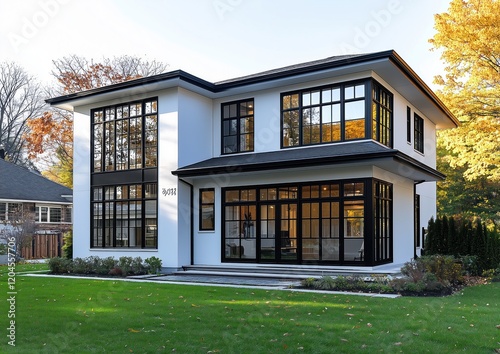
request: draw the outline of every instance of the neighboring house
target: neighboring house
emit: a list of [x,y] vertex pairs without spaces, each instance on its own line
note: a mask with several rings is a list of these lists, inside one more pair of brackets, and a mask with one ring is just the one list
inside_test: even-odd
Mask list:
[[436,130],[457,127],[458,121],[431,90],[395,51],[337,56],[216,83],[210,83],[180,70],[50,99],[48,104],[74,112],[74,209],[74,256],[158,256],[167,268],[176,269],[188,265],[210,265],[221,266],[278,264],[374,268],[386,264],[401,264],[420,254],[422,243],[421,229],[436,212],[436,182],[446,177],[436,170]]
[[72,227],[72,190],[27,169],[4,160],[4,151],[0,149],[0,233],[4,232],[14,223],[19,223],[25,220],[35,221],[35,233],[30,243],[22,249],[21,256],[26,259],[41,258],[48,258],[61,255],[62,234]]

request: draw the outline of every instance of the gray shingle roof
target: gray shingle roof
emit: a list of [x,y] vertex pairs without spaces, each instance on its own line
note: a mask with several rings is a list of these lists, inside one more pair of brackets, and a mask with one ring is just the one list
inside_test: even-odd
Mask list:
[[70,200],[61,196],[72,195],[72,190],[66,187],[52,181],[23,167],[13,164],[0,158],[0,199],[36,201],[47,202],[68,203]]
[[345,163],[353,163],[378,159],[395,159],[401,163],[410,165],[414,168],[438,179],[444,178],[442,174],[426,165],[419,162],[395,149],[388,148],[370,140],[349,143],[325,145],[294,149],[283,149],[279,151],[230,155],[208,159],[191,165],[182,167],[172,173],[181,177],[205,176],[213,174],[227,174],[244,172],[274,170],[338,164]]

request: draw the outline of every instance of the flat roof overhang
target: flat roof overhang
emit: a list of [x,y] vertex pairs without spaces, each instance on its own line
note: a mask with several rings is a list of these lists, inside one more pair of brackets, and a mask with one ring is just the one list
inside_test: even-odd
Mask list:
[[445,175],[399,151],[394,149],[390,149],[372,141],[353,143],[296,149],[288,149],[274,152],[231,155],[208,159],[198,163],[182,167],[171,173],[174,175],[183,178],[203,177],[217,175],[263,172],[270,172],[280,170],[313,169],[318,167],[346,165],[351,166],[368,165],[375,166],[402,177],[418,182],[440,181],[445,178]]

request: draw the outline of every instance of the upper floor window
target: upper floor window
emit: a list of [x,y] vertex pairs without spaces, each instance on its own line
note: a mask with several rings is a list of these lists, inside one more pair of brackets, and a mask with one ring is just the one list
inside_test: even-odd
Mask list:
[[393,104],[393,95],[388,91],[376,82],[372,81],[372,138],[377,141],[389,147],[392,147],[392,124],[393,114],[392,110]]
[[282,146],[286,147],[326,143],[364,138],[365,134],[365,84],[361,82],[353,84],[344,84],[283,94],[282,99]]
[[407,107],[407,141],[410,145],[412,140],[411,135],[411,111],[410,107]]
[[92,122],[93,142],[92,146],[93,158],[93,172],[115,171],[133,169],[138,169],[157,166],[157,142],[158,114],[157,99],[149,99],[92,110]]
[[246,100],[222,104],[222,153],[226,154],[244,152],[249,152],[254,150],[254,103],[253,99],[248,99]]
[[414,116],[414,146],[415,150],[420,151],[418,152],[424,153],[424,122],[423,118],[422,118],[415,113]]
[[[379,84],[372,80],[345,83],[282,94],[281,120],[282,126],[282,147],[288,147],[308,145],[363,139],[371,137],[385,145],[392,146],[392,116],[393,95]],[[372,89],[372,100],[369,99],[370,86]],[[373,133],[369,133],[371,125]]]

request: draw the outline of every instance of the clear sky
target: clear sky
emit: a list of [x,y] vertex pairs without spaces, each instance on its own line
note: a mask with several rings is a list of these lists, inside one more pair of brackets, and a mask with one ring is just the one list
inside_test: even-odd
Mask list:
[[209,81],[214,82],[307,61],[348,53],[366,53],[395,49],[431,88],[433,77],[442,71],[439,53],[430,51],[431,46],[428,41],[434,34],[434,14],[448,11],[449,0],[141,0],[0,0],[0,61],[14,61],[45,83],[49,83],[52,60],[71,54],[98,59],[126,54],[150,60],[155,59],[169,64],[169,70],[181,69]]

